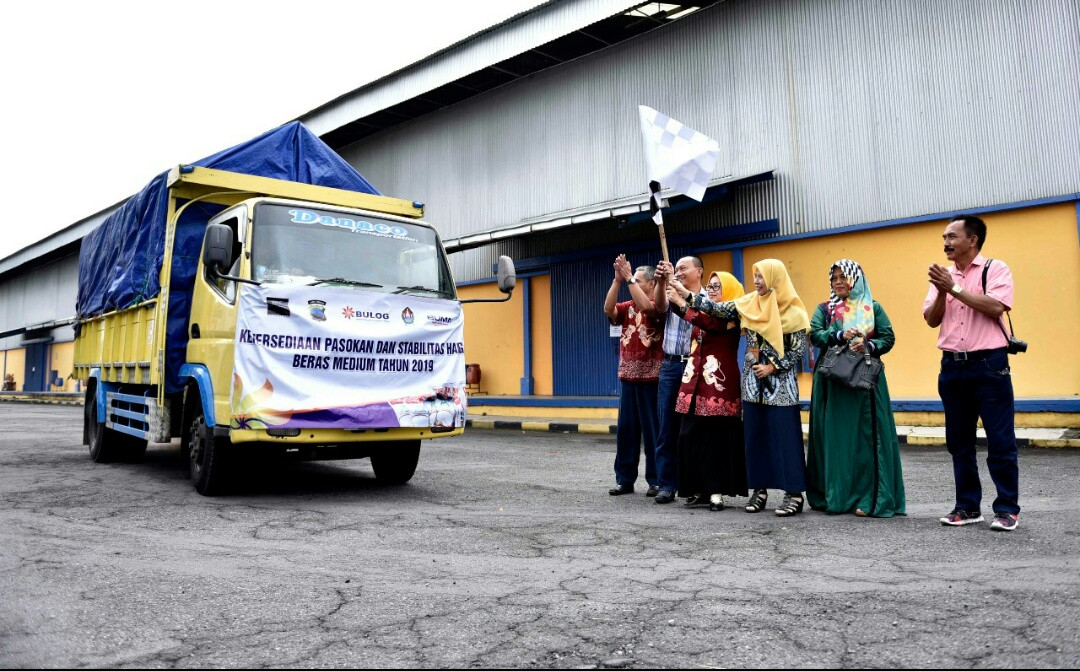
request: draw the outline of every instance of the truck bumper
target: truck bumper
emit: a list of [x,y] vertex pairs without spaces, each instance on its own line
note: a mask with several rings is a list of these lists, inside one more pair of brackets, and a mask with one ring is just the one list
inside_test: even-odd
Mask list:
[[[419,428],[367,429],[348,430],[338,429],[299,429],[297,435],[279,435],[281,430],[243,429],[226,429],[229,437],[233,443],[266,443],[282,445],[303,445],[307,444],[330,445],[337,445],[353,443],[386,442],[441,438],[461,435],[464,431],[464,427],[443,429]],[[215,430],[220,431],[222,426]]]

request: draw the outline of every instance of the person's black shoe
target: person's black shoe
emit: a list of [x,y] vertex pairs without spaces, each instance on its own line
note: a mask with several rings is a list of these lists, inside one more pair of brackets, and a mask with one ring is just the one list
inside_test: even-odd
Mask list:
[[688,508],[698,507],[708,505],[710,502],[708,496],[702,495],[696,495],[688,498],[683,505]]
[[659,490],[655,498],[655,503],[660,504],[665,504],[672,503],[675,499],[675,495],[673,491],[667,490]]
[[635,491],[632,485],[617,485],[608,491],[609,495],[613,496],[617,496],[627,494],[631,494]]
[[657,496],[659,490],[656,485],[650,485],[647,490],[645,494],[646,497],[653,497]]

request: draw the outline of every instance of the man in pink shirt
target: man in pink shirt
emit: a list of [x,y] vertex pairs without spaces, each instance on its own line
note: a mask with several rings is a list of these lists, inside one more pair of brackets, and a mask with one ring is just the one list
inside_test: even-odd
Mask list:
[[980,510],[982,494],[976,455],[976,428],[980,417],[987,435],[988,452],[987,466],[998,493],[993,505],[995,516],[991,529],[1011,532],[1018,524],[1018,468],[1014,421],[1014,400],[1005,333],[1000,321],[1003,313],[1011,309],[1013,300],[1012,273],[1003,261],[983,257],[980,252],[986,238],[986,225],[979,217],[960,214],[951,220],[943,233],[945,255],[954,264],[946,268],[934,263],[928,269],[930,287],[923,305],[923,315],[929,327],[939,327],[938,347],[943,353],[938,385],[945,415],[947,447],[953,459],[956,499],[955,509],[940,520],[943,525],[960,526],[984,521]]

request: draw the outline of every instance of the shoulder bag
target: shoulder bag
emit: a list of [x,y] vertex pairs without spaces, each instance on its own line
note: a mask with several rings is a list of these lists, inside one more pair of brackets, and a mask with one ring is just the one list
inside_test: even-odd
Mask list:
[[862,354],[852,351],[847,344],[830,346],[817,365],[816,372],[825,378],[853,389],[868,391],[875,388],[884,365],[879,358],[873,357],[868,354]]

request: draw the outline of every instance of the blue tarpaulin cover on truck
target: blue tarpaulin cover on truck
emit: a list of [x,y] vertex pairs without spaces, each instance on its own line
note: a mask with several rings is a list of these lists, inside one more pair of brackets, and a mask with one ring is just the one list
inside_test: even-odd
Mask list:
[[[160,270],[163,263],[167,208],[167,171],[155,178],[83,239],[80,253],[77,315],[81,319],[132,306],[157,296],[160,292]],[[299,122],[292,122],[248,141],[192,163],[197,166],[379,195],[378,191],[355,169]],[[173,250],[166,343],[166,364],[165,379],[168,393],[180,391],[183,386],[177,374],[185,356],[190,299],[207,220],[225,208],[219,205],[197,202],[185,211],[178,222]]]

